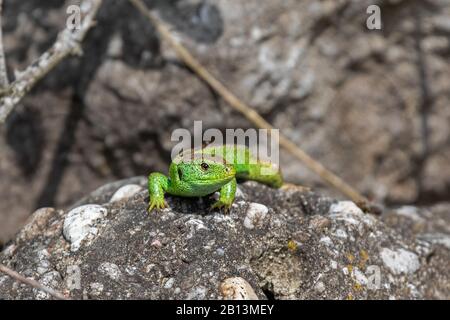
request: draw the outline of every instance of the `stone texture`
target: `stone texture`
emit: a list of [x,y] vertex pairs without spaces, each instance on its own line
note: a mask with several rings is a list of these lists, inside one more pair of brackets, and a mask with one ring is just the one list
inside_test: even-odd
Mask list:
[[[450,118],[450,77],[448,27],[450,8],[447,1],[366,0],[284,1],[258,0],[240,1],[160,0],[151,2],[162,19],[168,23],[198,59],[244,100],[304,149],[369,197],[392,204],[429,204],[449,200]],[[99,13],[98,24],[83,45],[84,57],[68,59],[49,75],[23,102],[0,131],[0,241],[10,238],[25,221],[30,212],[43,206],[67,207],[84,194],[107,182],[155,171],[166,171],[170,158],[172,130],[180,127],[192,129],[194,120],[203,120],[204,128],[248,128],[252,125],[234,112],[201,81],[181,64],[167,45],[159,40],[152,27],[127,1],[109,0]],[[9,71],[21,70],[50,45],[65,22],[65,8],[70,1],[59,0],[42,2],[4,0],[4,41]],[[288,154],[281,153],[282,169],[289,181],[322,188],[324,184]],[[383,31],[368,31],[365,27],[367,5],[378,4],[382,9]],[[334,197],[334,191],[321,189]]]
[[[380,218],[364,213],[351,202],[340,202],[293,186],[276,190],[251,181],[238,185],[246,199],[235,202],[229,215],[209,209],[215,197],[195,198],[167,197],[169,208],[157,213],[147,214],[148,193],[144,190],[132,197],[116,202],[108,202],[112,195],[122,187],[130,184],[145,185],[144,176],[105,185],[76,203],[75,207],[91,204],[104,207],[108,213],[98,226],[98,231],[90,240],[81,241],[78,251],[71,251],[71,243],[63,236],[63,225],[69,218],[67,213],[52,214],[39,223],[39,229],[27,225],[26,230],[40,230],[41,232],[27,232],[28,237],[17,236],[0,255],[1,262],[75,299],[245,299],[250,297],[263,299],[450,299],[450,248],[437,237],[449,237],[449,204],[444,204],[428,209],[416,208],[413,215],[405,215],[405,208],[387,211]],[[16,283],[8,277],[0,275],[0,299],[48,299],[47,295]],[[264,223],[255,224],[253,229],[246,226],[249,212],[264,212]],[[412,228],[401,219],[413,224],[419,223],[420,227]]]

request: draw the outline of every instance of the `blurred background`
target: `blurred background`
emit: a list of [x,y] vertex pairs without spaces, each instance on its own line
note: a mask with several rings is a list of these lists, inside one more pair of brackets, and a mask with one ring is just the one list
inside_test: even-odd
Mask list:
[[[368,197],[391,206],[409,205],[430,206],[450,199],[450,1],[442,0],[339,0],[245,0],[160,0],[146,1],[201,62],[235,93],[299,146]],[[180,62],[167,44],[161,40],[148,20],[126,0],[106,0],[97,15],[97,25],[91,30],[83,43],[84,56],[65,59],[34,88],[0,127],[0,242],[9,240],[35,209],[46,206],[64,208],[105,183],[154,171],[166,172],[170,160],[172,130],[179,128],[193,129],[193,120],[203,120],[203,129],[252,128],[252,124],[232,109],[206,84]],[[3,0],[3,42],[9,75],[25,68],[53,44],[58,33],[66,25],[66,8],[81,1],[47,0]],[[282,149],[281,162],[286,181],[312,187],[330,196],[341,197]],[[366,27],[367,7],[373,3],[381,8],[382,30],[370,30]]]

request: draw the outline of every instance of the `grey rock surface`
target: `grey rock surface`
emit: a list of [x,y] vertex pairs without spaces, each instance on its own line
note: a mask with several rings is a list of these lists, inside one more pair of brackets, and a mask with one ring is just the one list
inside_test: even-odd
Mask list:
[[[448,1],[366,0],[290,0],[284,1],[262,0],[233,1],[225,0],[148,1],[195,56],[234,92],[292,140],[360,191],[378,200],[398,204],[428,204],[450,199],[450,131],[450,92],[449,34],[450,8]],[[109,182],[154,171],[166,171],[172,146],[169,136],[176,127],[192,130],[193,120],[202,120],[204,129],[249,128],[251,124],[231,109],[201,81],[181,64],[164,41],[160,41],[153,28],[126,0],[107,0],[99,13],[97,26],[83,44],[84,57],[68,59],[44,79],[0,129],[0,241],[9,239],[24,221],[29,213],[42,206],[67,207],[89,191]],[[4,0],[4,43],[9,71],[22,70],[50,45],[65,22],[68,0],[42,1]],[[323,183],[289,155],[281,152],[282,168],[289,181],[322,188]],[[367,6],[380,5],[384,29],[370,32],[365,26]]]
[[[292,185],[277,190],[252,182],[239,183],[239,196],[228,215],[209,209],[214,197],[194,198],[167,197],[169,208],[157,213],[147,214],[148,193],[144,190],[110,203],[111,197],[124,186],[145,186],[146,178],[138,177],[105,185],[78,202],[69,210],[42,209],[32,215],[32,219],[0,255],[0,261],[26,276],[31,277],[75,299],[245,299],[249,298],[272,299],[450,299],[449,203],[426,210],[414,208],[387,211],[385,215],[377,217],[364,213],[351,202],[334,200]],[[48,295],[28,287],[0,274],[0,299],[50,299]]]

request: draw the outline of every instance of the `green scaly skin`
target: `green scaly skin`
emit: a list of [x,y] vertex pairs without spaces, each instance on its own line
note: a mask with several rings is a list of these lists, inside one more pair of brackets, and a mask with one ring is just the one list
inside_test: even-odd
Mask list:
[[234,201],[237,184],[236,179],[254,180],[275,188],[280,188],[283,184],[282,176],[278,167],[270,163],[258,161],[250,154],[250,150],[244,146],[224,145],[222,146],[210,146],[196,151],[192,150],[179,156],[173,160],[169,168],[169,178],[160,173],[151,173],[148,178],[148,187],[150,198],[148,211],[155,209],[159,210],[167,207],[164,197],[164,193],[186,197],[202,197],[220,191],[219,199],[211,208],[224,208],[227,212]]

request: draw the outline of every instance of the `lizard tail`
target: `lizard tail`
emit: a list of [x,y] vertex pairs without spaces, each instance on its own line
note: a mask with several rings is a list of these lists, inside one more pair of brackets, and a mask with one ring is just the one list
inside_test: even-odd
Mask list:
[[267,185],[274,188],[280,188],[283,184],[283,179],[282,175],[281,170],[278,165],[273,164],[269,163],[260,163],[256,165],[250,165],[250,166],[247,178]]

